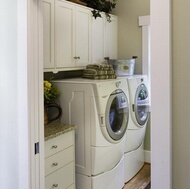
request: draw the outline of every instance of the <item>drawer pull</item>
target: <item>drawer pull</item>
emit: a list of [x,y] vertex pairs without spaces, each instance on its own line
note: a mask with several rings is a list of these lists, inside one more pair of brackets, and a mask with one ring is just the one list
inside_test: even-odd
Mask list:
[[52,148],[57,148],[57,145],[53,145]]
[[58,166],[58,163],[53,163],[53,166]]
[[53,187],[58,187],[58,184],[53,184]]

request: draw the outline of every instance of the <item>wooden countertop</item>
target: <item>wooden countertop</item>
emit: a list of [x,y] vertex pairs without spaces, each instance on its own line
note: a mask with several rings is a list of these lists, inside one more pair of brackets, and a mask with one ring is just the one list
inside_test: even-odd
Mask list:
[[51,123],[49,124],[44,126],[44,135],[45,141],[49,140],[65,133],[76,129],[76,126],[74,125],[65,124],[61,123]]

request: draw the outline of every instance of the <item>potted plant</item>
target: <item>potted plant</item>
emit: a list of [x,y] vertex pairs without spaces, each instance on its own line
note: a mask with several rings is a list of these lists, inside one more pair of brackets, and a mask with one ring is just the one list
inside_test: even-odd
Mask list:
[[[56,98],[57,100],[60,94],[56,86],[53,86],[50,81],[45,80],[44,83],[44,123],[45,125],[52,121],[56,120],[60,118],[62,114],[62,110],[60,106],[56,102]],[[48,113],[48,109],[53,107],[58,109],[58,113],[57,116],[55,116],[49,119]]]
[[87,3],[87,6],[94,9],[92,10],[93,18],[94,16],[96,20],[97,17],[101,17],[101,13],[100,15],[101,12],[105,12],[107,17],[107,21],[110,22],[111,22],[111,18],[110,20],[111,17],[109,13],[113,10],[111,9],[114,9],[116,5],[116,0],[109,1],[105,0],[80,0],[83,2]]
[[44,104],[47,104],[52,103],[57,99],[60,94],[56,86],[53,86],[50,81],[44,80]]

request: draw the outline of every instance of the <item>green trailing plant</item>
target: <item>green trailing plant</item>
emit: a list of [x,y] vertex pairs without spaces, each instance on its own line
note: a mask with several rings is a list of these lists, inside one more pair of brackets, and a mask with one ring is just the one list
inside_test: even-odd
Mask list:
[[114,9],[116,5],[116,0],[109,1],[105,0],[81,0],[86,3],[87,3],[87,6],[91,8],[93,8],[92,13],[93,17],[96,19],[97,17],[101,17],[101,12],[105,12],[107,17],[107,21],[110,22],[111,22],[111,17],[109,13],[113,10],[111,9]]

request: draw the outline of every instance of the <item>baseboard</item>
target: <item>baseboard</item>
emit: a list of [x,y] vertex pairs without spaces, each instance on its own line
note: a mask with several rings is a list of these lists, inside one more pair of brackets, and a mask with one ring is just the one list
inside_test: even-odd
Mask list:
[[144,161],[147,163],[151,163],[151,151],[144,150]]

